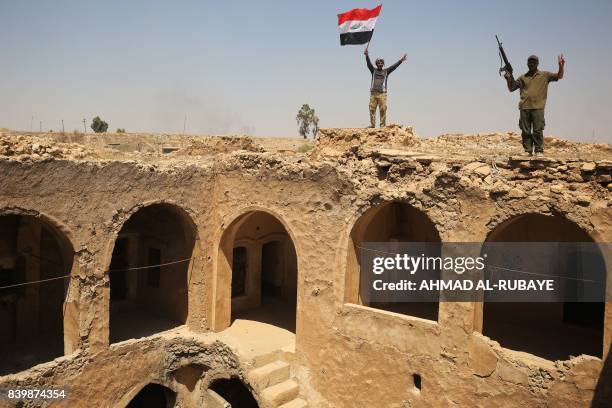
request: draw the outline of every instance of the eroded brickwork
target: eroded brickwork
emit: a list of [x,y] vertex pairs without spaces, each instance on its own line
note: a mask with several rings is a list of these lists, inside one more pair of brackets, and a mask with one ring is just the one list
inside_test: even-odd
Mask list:
[[[65,356],[27,370],[0,377],[0,386],[66,386],[77,399],[56,406],[124,406],[141,387],[154,381],[178,392],[177,406],[194,406],[194,394],[177,379],[176,370],[191,365],[200,366],[203,387],[216,375],[238,375],[246,381],[247,362],[215,336],[229,326],[232,305],[224,236],[245,213],[264,212],[275,218],[293,243],[297,267],[297,300],[295,350],[290,362],[303,398],[316,407],[518,406],[603,406],[610,402],[612,321],[612,304],[605,305],[599,356],[581,355],[558,362],[503,347],[496,339],[482,336],[483,308],[478,303],[440,303],[437,322],[360,305],[356,293],[355,251],[353,229],[376,207],[399,202],[426,216],[444,242],[484,242],[498,228],[528,213],[567,220],[596,242],[612,242],[611,175],[611,148],[606,145],[583,145],[549,138],[549,157],[537,160],[515,155],[519,148],[516,135],[445,136],[431,140],[418,139],[409,128],[392,126],[385,130],[341,129],[323,130],[315,150],[305,154],[281,147],[276,149],[256,140],[223,143],[206,139],[190,142],[171,141],[179,150],[166,156],[156,150],[154,137],[151,152],[118,152],[84,140],[57,142],[50,137],[4,134],[0,140],[0,216],[17,215],[37,218],[63,235],[73,249],[74,258],[67,281],[63,321]],[[174,332],[110,344],[111,296],[109,272],[113,251],[126,223],[141,209],[160,204],[179,214],[194,245],[187,272],[186,315]],[[603,254],[608,265],[611,254]]]

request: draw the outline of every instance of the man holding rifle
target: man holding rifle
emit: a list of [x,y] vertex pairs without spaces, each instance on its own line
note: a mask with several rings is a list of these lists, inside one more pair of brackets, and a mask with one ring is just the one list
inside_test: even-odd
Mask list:
[[543,157],[544,146],[543,130],[545,126],[544,112],[547,96],[548,83],[552,81],[557,81],[563,78],[565,61],[563,55],[558,56],[558,72],[554,73],[546,71],[538,71],[539,58],[533,54],[527,60],[528,72],[514,80],[511,69],[505,71],[504,76],[507,82],[508,90],[512,92],[520,88],[520,100],[519,104],[520,116],[519,124],[522,134],[522,141],[523,147],[526,153],[531,156],[534,150],[536,156]]

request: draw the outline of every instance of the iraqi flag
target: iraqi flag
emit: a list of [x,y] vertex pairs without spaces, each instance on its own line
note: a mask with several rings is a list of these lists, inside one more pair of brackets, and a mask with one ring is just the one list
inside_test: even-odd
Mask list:
[[338,24],[340,35],[340,42],[342,46],[349,44],[364,44],[369,42],[372,36],[376,21],[382,9],[382,5],[378,5],[376,8],[372,9],[357,8],[341,14],[338,14]]

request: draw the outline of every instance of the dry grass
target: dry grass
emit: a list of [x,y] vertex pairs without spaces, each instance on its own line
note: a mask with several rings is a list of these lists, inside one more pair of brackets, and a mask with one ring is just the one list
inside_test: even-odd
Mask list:
[[313,149],[314,148],[314,144],[303,144],[299,146],[297,150],[300,153],[305,153]]

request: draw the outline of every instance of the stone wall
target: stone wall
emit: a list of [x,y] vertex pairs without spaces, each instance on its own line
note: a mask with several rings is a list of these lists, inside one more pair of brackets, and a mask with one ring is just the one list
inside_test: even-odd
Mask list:
[[[64,234],[75,249],[69,302],[79,336],[72,354],[28,371],[0,378],[0,385],[65,385],[81,400],[65,406],[112,406],[154,375],[167,377],[177,366],[168,363],[176,355],[200,353],[228,370],[239,370],[240,362],[224,359],[229,354],[218,347],[190,346],[189,336],[173,340],[145,338],[109,346],[109,285],[108,270],[115,240],[124,223],[140,208],[156,203],[166,203],[180,209],[191,221],[198,238],[189,276],[187,327],[192,334],[224,329],[228,323],[227,279],[218,279],[221,238],[233,222],[248,211],[264,211],[277,218],[293,241],[298,263],[296,358],[292,368],[299,374],[301,388],[312,407],[496,406],[589,406],[610,399],[611,372],[609,350],[612,339],[612,305],[607,303],[601,356],[582,356],[555,362],[505,348],[479,333],[483,315],[475,303],[440,303],[437,322],[362,306],[351,294],[349,259],[352,229],[369,209],[393,201],[403,202],[427,215],[443,242],[483,242],[500,223],[526,213],[561,216],[576,224],[596,242],[612,242],[612,211],[610,207],[610,161],[510,158],[455,157],[379,147],[337,146],[329,156],[321,148],[309,158],[303,155],[283,156],[266,152],[236,151],[216,156],[214,161],[190,161],[161,166],[137,161],[0,157],[0,214],[27,214],[46,219]],[[368,134],[355,130],[363,140]]]

